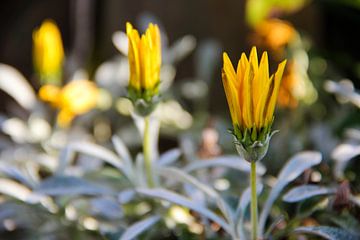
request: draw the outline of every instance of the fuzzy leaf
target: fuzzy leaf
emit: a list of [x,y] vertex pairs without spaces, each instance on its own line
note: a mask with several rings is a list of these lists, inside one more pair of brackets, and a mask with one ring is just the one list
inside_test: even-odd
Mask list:
[[158,216],[152,216],[137,222],[130,226],[122,235],[119,239],[120,240],[132,240],[136,238],[137,236],[141,234],[152,226],[160,220],[160,217]]
[[316,226],[312,227],[300,227],[294,230],[295,233],[303,233],[316,235],[325,238],[323,239],[334,240],[340,240],[344,239],[349,240],[359,240],[360,238],[360,237],[355,235],[351,234],[348,232],[339,228],[324,226]]
[[283,201],[288,202],[298,202],[315,196],[324,195],[334,194],[337,190],[334,188],[326,187],[315,185],[314,185],[308,184],[310,185],[306,185],[295,187],[286,193],[283,197]]
[[37,193],[54,196],[63,195],[71,196],[76,195],[98,195],[107,194],[111,191],[109,189],[99,186],[80,178],[69,176],[54,176],[48,178],[44,180],[36,190]]
[[158,165],[161,166],[166,166],[171,164],[178,160],[181,155],[181,153],[180,149],[177,148],[169,150],[162,154],[157,162]]
[[323,156],[318,152],[312,151],[304,151],[297,154],[291,158],[281,171],[279,175],[276,183],[271,190],[268,198],[265,203],[259,219],[259,232],[261,236],[264,234],[264,230],[267,218],[270,212],[272,206],[275,201],[285,186],[298,177],[307,169],[311,167],[320,163]]
[[138,192],[149,197],[162,199],[172,203],[177,204],[190,209],[199,213],[215,222],[220,225],[223,229],[229,233],[233,232],[232,231],[228,224],[219,216],[201,204],[186,197],[165,189],[159,188],[155,189],[137,189]]
[[[229,156],[224,156],[218,157],[211,159],[207,159],[197,160],[192,162],[186,166],[184,168],[185,171],[189,172],[200,169],[204,168],[217,167],[223,167],[232,168],[237,170],[246,172],[250,172],[250,164],[246,161],[236,155],[227,155]],[[257,171],[258,175],[262,175],[266,172],[265,167],[259,164],[257,166]]]

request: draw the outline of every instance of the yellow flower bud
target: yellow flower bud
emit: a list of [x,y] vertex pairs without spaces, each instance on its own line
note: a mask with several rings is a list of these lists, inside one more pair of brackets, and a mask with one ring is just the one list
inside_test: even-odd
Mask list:
[[45,20],[42,24],[39,29],[34,30],[33,35],[33,61],[35,69],[43,83],[48,83],[59,84],[61,80],[62,68],[64,57],[64,53],[62,41],[60,32],[58,28],[54,22],[50,20]]
[[[130,76],[128,88],[129,93],[129,97],[135,105],[135,107],[146,115],[149,111],[151,112],[153,107],[154,99],[158,94],[160,79],[161,57],[161,42],[160,31],[157,25],[150,23],[145,33],[140,36],[137,30],[133,28],[131,24],[127,22],[126,27],[126,31],[128,38],[128,55]],[[142,100],[139,103],[138,100]]]
[[236,72],[227,54],[223,53],[223,61],[222,78],[225,91],[234,128],[234,135],[239,146],[245,150],[242,154],[246,160],[255,161],[263,157],[267,149],[268,142],[271,136],[271,127],[273,120],[273,116],[283,72],[286,64],[286,60],[279,64],[277,71],[273,75],[269,76],[269,68],[267,52],[264,52],[259,63],[256,48],[253,46],[249,58],[249,60],[243,52],[237,66]]

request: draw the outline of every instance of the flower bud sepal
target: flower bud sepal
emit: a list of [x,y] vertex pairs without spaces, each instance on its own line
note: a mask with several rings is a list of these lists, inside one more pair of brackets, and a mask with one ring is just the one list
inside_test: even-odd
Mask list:
[[271,131],[271,125],[258,130],[254,127],[250,129],[244,129],[242,132],[237,126],[230,132],[234,137],[234,141],[236,149],[239,155],[247,161],[250,162],[255,162],[259,161],[264,158],[268,150],[270,140],[274,134],[278,132],[278,130]]
[[137,115],[144,117],[148,116],[149,115],[153,112],[160,101],[161,97],[158,93],[157,86],[153,89],[145,90],[147,89],[139,90],[138,90],[130,86],[128,88],[128,97],[134,105],[134,109]]

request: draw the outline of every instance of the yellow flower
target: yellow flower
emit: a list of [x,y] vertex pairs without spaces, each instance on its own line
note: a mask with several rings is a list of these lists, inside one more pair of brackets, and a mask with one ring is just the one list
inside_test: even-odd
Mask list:
[[288,22],[278,19],[267,19],[259,23],[255,28],[255,34],[254,39],[256,43],[267,47],[273,50],[277,50],[279,51],[285,46],[289,43],[294,40],[297,33],[293,26]]
[[33,60],[35,69],[39,75],[42,82],[49,83],[54,83],[58,84],[61,79],[62,67],[64,56],[64,52],[60,32],[58,28],[54,22],[50,20],[45,20],[42,24],[39,29],[34,30],[33,35]]
[[269,140],[272,122],[276,103],[283,72],[286,64],[286,60],[279,64],[277,71],[273,75],[269,76],[268,52],[264,52],[259,63],[256,48],[253,46],[249,58],[249,60],[243,52],[237,66],[236,72],[227,54],[223,53],[223,61],[222,78],[225,91],[234,128],[234,135],[239,143],[244,148],[249,151],[248,147],[253,146],[257,142],[265,143]]
[[52,85],[45,85],[40,88],[39,92],[39,96],[41,100],[48,102],[53,106],[59,109],[59,113],[57,118],[58,124],[62,127],[67,127],[77,115],[83,114],[95,108],[97,105],[99,94],[99,90],[95,84],[87,80],[74,80],[69,83],[62,88]]
[[133,28],[131,24],[127,22],[126,29],[129,44],[128,47],[128,55],[130,75],[129,84],[129,97],[134,103],[137,100],[141,99],[148,103],[152,102],[152,98],[157,95],[160,81],[161,55],[161,41],[159,27],[155,24],[150,23],[145,33],[140,36],[137,30]]

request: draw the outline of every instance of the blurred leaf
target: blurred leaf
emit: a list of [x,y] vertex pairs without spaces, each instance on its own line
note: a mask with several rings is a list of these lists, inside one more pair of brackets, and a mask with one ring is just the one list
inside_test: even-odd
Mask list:
[[196,38],[191,35],[186,35],[177,40],[176,41],[168,50],[164,56],[164,62],[172,64],[176,63],[180,61],[190,54],[195,48],[196,46]]
[[340,145],[336,147],[332,153],[332,157],[335,161],[334,174],[337,178],[341,178],[340,179],[344,177],[344,171],[346,167],[350,160],[359,155],[360,155],[360,145],[346,144],[340,144]]
[[128,149],[124,143],[119,137],[114,135],[112,138],[112,141],[114,145],[115,149],[119,156],[123,159],[125,164],[125,168],[127,168],[127,172],[131,173],[133,170],[133,162],[132,158]]
[[314,185],[308,184],[310,185],[305,185],[292,188],[291,190],[286,193],[283,197],[283,201],[288,202],[298,202],[316,196],[323,195],[327,195],[336,193],[336,188],[325,187],[316,185]]
[[102,186],[99,186],[80,178],[69,176],[54,176],[48,178],[44,180],[36,190],[37,193],[53,196],[64,195],[70,196],[77,195],[98,195],[107,194],[111,193],[110,189],[106,188]]
[[28,187],[32,188],[35,186],[35,182],[30,179],[21,171],[16,167],[9,164],[5,164],[4,162],[0,162],[0,173],[1,173],[22,183]]
[[135,223],[128,228],[127,229],[122,235],[119,239],[120,240],[132,240],[136,238],[137,236],[141,234],[145,231],[151,227],[160,220],[160,217],[158,216],[152,216],[145,219]]
[[165,153],[161,154],[160,158],[156,161],[157,165],[161,166],[165,166],[170,165],[176,161],[178,160],[181,155],[181,153],[180,149],[177,148],[166,151]]
[[126,189],[122,191],[118,194],[118,200],[121,204],[125,204],[131,201],[135,196],[135,190],[133,189]]
[[209,186],[199,181],[194,177],[188,174],[187,173],[177,169],[177,168],[164,167],[159,169],[159,173],[164,176],[170,179],[173,179],[192,185],[198,189],[206,194],[207,196],[212,198],[216,203],[219,208],[222,212],[222,213],[231,224],[232,224],[233,220],[233,216],[232,211],[229,206],[219,194],[213,189]]
[[321,226],[312,227],[300,227],[294,230],[295,233],[304,233],[316,235],[325,238],[323,239],[334,240],[340,240],[344,239],[349,240],[359,240],[359,237],[351,234],[341,229],[333,227]]
[[335,224],[351,233],[355,235],[360,235],[360,224],[359,222],[356,218],[349,214],[341,214],[343,215],[332,216],[334,215],[329,215],[329,219]]
[[9,179],[1,178],[0,179],[0,193],[15,198],[24,202],[27,201],[27,200],[31,194],[31,190],[25,186],[19,183]]
[[36,95],[33,89],[29,83],[21,73],[16,69],[8,65],[0,64],[0,88],[4,91],[14,99],[24,108],[28,110],[33,109],[36,103]]
[[91,201],[91,209],[90,209],[93,213],[107,218],[111,220],[119,219],[119,218],[123,217],[123,213],[118,202],[116,200],[109,198],[99,197],[101,198],[96,198],[92,200]]
[[59,166],[58,173],[62,173],[63,172],[73,156],[73,152],[77,152],[89,155],[95,157],[108,163],[122,171],[130,180],[131,178],[131,174],[128,169],[125,169],[124,164],[122,159],[121,159],[109,150],[103,147],[89,142],[79,141],[75,141],[68,144],[63,150],[61,154]]
[[[241,240],[242,239],[247,239],[244,230],[244,221],[246,210],[251,200],[251,188],[249,187],[244,191],[239,199],[239,200],[235,215],[236,219],[235,218],[236,228],[237,232]],[[263,189],[263,184],[261,183],[257,183],[257,188],[256,186],[257,194],[259,196]]]
[[[196,170],[203,169],[201,168],[219,167],[223,167],[232,168],[237,170],[246,172],[250,172],[250,164],[238,156],[236,155],[229,155],[227,156],[222,156],[210,159],[206,159],[196,160],[190,163],[186,166],[185,165],[184,169],[186,172],[190,172]],[[258,175],[263,175],[266,171],[263,165],[259,164],[258,163],[257,171]]]
[[142,187],[148,186],[147,185],[145,178],[145,175],[146,177],[144,170],[144,158],[142,154],[138,154],[136,157],[135,161],[136,169],[135,175],[136,177],[134,180],[136,181],[136,185]]
[[262,236],[264,234],[264,230],[267,218],[270,212],[272,206],[275,201],[285,186],[289,183],[294,180],[299,176],[307,169],[311,167],[320,163],[322,159],[321,153],[313,151],[303,151],[293,156],[282,169],[279,175],[276,183],[271,190],[271,191],[260,215],[259,222],[259,232]]
[[125,32],[119,31],[117,31],[113,33],[112,37],[112,41],[114,45],[120,52],[121,53],[125,56],[127,56],[128,52],[128,38]]
[[232,231],[229,225],[219,216],[204,206],[195,201],[189,199],[184,196],[178,194],[174,192],[162,188],[158,188],[156,189],[137,189],[138,192],[145,195],[149,197],[162,199],[168,201],[172,203],[177,204],[190,209],[199,213],[215,222],[221,226],[226,232],[231,233]]

